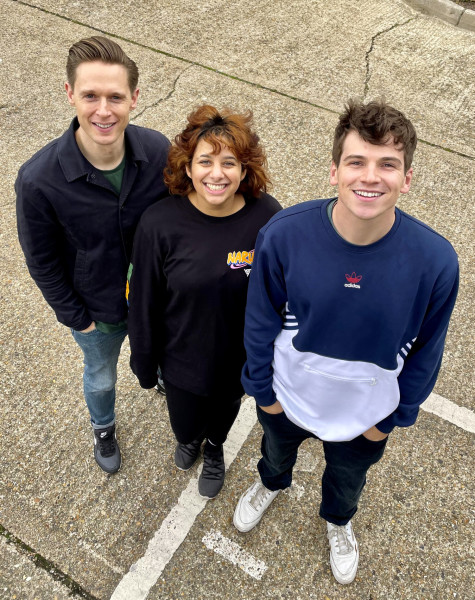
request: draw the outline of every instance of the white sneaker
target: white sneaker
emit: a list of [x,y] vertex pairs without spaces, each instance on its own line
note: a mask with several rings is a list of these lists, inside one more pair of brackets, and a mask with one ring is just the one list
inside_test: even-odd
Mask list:
[[348,584],[352,582],[356,575],[358,565],[359,555],[358,545],[350,522],[343,526],[337,526],[327,521],[327,529],[330,546],[330,562],[332,571],[335,578],[340,584]]
[[264,513],[274,499],[279,494],[280,490],[273,491],[269,490],[259,481],[251,486],[241,497],[236,508],[233,519],[233,523],[238,530],[242,532],[248,532],[259,523]]

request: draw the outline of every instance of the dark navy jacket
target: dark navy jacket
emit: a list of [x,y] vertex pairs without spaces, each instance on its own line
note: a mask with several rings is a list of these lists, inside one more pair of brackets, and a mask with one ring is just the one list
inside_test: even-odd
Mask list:
[[125,291],[127,270],[130,260],[134,233],[141,214],[147,207],[169,194],[162,178],[169,147],[167,138],[157,131],[131,125],[125,129],[126,164],[120,196],[116,194],[104,175],[87,161],[78,148],[74,134],[79,122],[75,118],[66,132],[59,138],[49,143],[21,167],[15,185],[17,197],[17,219],[19,238],[30,274],[56,314],[58,321],[76,330],[86,329],[93,320],[116,324],[127,317]]

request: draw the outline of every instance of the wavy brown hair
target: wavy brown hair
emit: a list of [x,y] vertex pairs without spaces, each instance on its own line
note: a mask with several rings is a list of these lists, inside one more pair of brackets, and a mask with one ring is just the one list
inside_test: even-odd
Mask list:
[[187,118],[188,124],[182,132],[177,135],[169,151],[168,160],[164,172],[164,180],[172,194],[186,196],[194,190],[192,183],[186,172],[186,166],[190,167],[198,142],[203,139],[211,145],[214,153],[218,154],[223,146],[229,148],[247,172],[239,187],[237,192],[254,197],[258,197],[261,191],[265,192],[270,184],[270,180],[267,171],[267,161],[265,153],[259,142],[259,136],[251,129],[252,121],[252,111],[241,114],[235,113],[228,108],[218,111],[214,106],[204,105],[195,109]]
[[396,146],[401,146],[404,153],[404,161],[405,173],[411,167],[413,156],[417,143],[417,134],[411,122],[404,114],[388,104],[384,99],[372,101],[365,104],[354,99],[350,99],[345,107],[345,111],[340,115],[338,124],[335,130],[332,158],[338,168],[341,157],[344,140],[350,131],[356,131],[363,140],[375,145],[383,145],[392,137]]
[[133,95],[137,88],[139,73],[136,63],[130,59],[118,44],[112,40],[101,36],[91,36],[93,37],[83,39],[73,44],[69,50],[66,68],[67,80],[73,89],[76,78],[76,72],[79,65],[85,62],[101,61],[107,64],[118,64],[124,66],[127,71],[128,81],[128,85]]

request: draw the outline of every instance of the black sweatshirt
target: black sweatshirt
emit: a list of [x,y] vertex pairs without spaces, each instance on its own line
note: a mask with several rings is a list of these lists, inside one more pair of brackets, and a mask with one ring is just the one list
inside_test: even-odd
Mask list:
[[245,304],[256,238],[259,230],[281,207],[273,197],[263,193],[260,198],[246,198],[246,204],[241,210],[229,216],[217,217],[206,215],[193,206],[187,197],[173,196],[162,200],[145,211],[136,232],[131,267],[129,271],[129,316],[128,323],[131,353],[130,364],[142,387],[151,388],[157,383],[157,367],[161,367],[163,378],[179,388],[200,395],[215,393],[243,394],[240,377],[245,358],[243,338]]

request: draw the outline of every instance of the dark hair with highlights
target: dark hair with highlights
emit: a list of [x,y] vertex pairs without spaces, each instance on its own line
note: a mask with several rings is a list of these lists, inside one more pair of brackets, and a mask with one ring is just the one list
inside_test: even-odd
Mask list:
[[204,105],[195,109],[187,118],[188,124],[184,130],[176,136],[174,142],[170,148],[166,167],[164,171],[164,179],[172,194],[185,196],[193,191],[193,184],[186,172],[186,166],[190,167],[198,142],[203,139],[211,145],[214,153],[218,154],[223,146],[229,148],[247,172],[239,187],[237,192],[254,197],[258,197],[261,191],[266,191],[270,183],[267,171],[267,162],[265,153],[259,142],[259,138],[256,133],[251,130],[252,118],[252,111],[241,114],[235,113],[226,108],[219,112],[215,107],[208,105]]
[[405,173],[411,167],[413,156],[417,143],[417,134],[410,120],[401,112],[386,103],[384,99],[371,101],[366,104],[351,98],[345,107],[345,111],[340,115],[338,124],[335,130],[332,158],[338,168],[343,150],[344,140],[350,131],[356,131],[363,140],[375,145],[384,145],[392,138],[396,146],[401,146],[404,153],[404,163]]
[[118,64],[124,66],[127,72],[128,84],[132,95],[137,88],[139,73],[136,63],[128,57],[119,45],[115,42],[107,38],[100,36],[94,36],[81,40],[75,43],[69,50],[66,68],[67,79],[72,88],[74,88],[77,68],[82,62],[88,62],[101,61],[108,64]]

